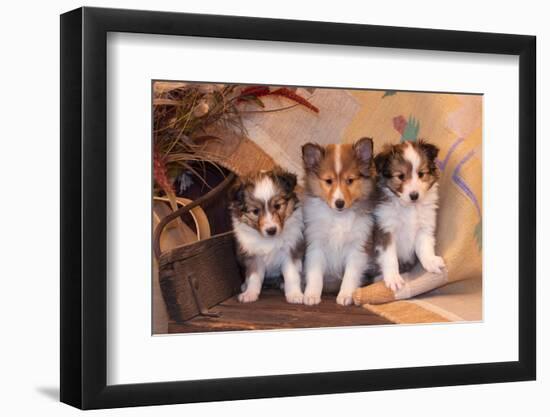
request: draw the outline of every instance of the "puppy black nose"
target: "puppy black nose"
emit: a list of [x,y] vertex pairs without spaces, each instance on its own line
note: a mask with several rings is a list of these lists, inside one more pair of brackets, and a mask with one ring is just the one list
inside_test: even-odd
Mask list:
[[409,196],[412,201],[416,201],[417,200],[419,196],[418,192],[414,191],[409,194]]
[[266,228],[266,233],[271,236],[275,235],[277,231],[277,228],[275,227],[271,227],[267,229]]
[[335,204],[336,208],[340,209],[344,208],[345,204],[345,201],[341,199],[337,199],[335,202]]

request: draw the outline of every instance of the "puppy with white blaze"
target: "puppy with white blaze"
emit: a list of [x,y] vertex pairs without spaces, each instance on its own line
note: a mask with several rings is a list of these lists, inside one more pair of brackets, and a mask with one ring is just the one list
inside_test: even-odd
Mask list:
[[302,147],[305,181],[304,214],[306,245],[305,271],[306,285],[304,296],[304,304],[313,305],[320,303],[323,289],[339,289],[336,301],[342,305],[352,305],[352,293],[362,284],[369,261],[367,248],[372,240],[373,219],[372,214],[375,185],[375,171],[372,158],[373,144],[371,138],[362,138],[354,144],[332,144],[325,147],[312,143],[308,143]]
[[279,169],[267,172],[260,172],[240,178],[230,190],[230,202],[229,206],[237,247],[237,257],[245,272],[245,282],[242,287],[242,292],[237,299],[243,303],[256,301],[259,297],[265,277],[276,277],[283,276],[286,300],[290,303],[303,303],[303,296],[301,282],[302,261],[304,249],[303,226],[303,214],[295,190],[297,179],[295,175]]
[[425,270],[434,273],[440,273],[445,266],[444,259],[434,253],[435,233],[438,203],[438,187],[439,171],[435,161],[439,151],[435,145],[420,140],[416,142],[406,142],[395,145],[386,145],[375,158],[377,173],[378,201],[375,210],[375,249],[377,256],[377,262],[387,287],[395,291],[403,287],[404,281],[400,274],[412,268],[418,259]]

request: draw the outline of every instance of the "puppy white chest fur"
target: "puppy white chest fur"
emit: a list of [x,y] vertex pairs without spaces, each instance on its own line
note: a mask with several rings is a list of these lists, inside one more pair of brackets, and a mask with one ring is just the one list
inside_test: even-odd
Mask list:
[[264,236],[255,229],[245,224],[233,219],[234,232],[242,250],[249,255],[257,257],[265,266],[266,272],[266,276],[277,276],[281,274],[281,269],[285,260],[289,258],[291,249],[295,248],[302,239],[303,233],[303,215],[301,207],[298,207],[287,220],[283,229],[279,235],[271,237]]
[[322,252],[325,262],[325,280],[342,279],[349,256],[358,252],[364,252],[364,244],[371,232],[372,226],[372,221],[370,216],[351,210],[346,210],[342,212],[337,212],[329,207],[325,201],[314,197],[310,197],[305,200],[304,207],[305,234],[308,245],[313,245]]
[[433,235],[435,228],[437,205],[438,197],[437,184],[435,184],[428,192],[423,200],[414,204],[404,204],[397,198],[390,196],[388,200],[378,205],[375,211],[375,215],[380,228],[385,232],[390,232],[395,242],[397,254],[399,260],[407,262],[414,261],[416,240],[417,236],[420,231]]

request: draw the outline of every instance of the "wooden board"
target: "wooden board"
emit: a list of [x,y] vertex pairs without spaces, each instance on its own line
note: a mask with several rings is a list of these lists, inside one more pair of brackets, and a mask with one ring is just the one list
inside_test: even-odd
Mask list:
[[170,322],[168,333],[179,333],[221,331],[286,329],[299,328],[340,327],[358,325],[371,325],[392,324],[392,322],[361,307],[353,306],[344,307],[336,304],[335,296],[324,295],[321,304],[314,306],[297,305],[287,303],[282,292],[278,290],[264,290],[256,303],[240,304],[234,296],[209,310],[221,316],[213,317],[197,316],[183,323]]
[[227,299],[238,292],[241,281],[240,271],[236,261],[233,236],[231,232],[213,236],[208,239],[175,248],[160,257],[160,285],[169,314],[172,320],[182,322],[198,315],[200,311],[195,298],[195,294],[200,301],[203,308],[210,308]]

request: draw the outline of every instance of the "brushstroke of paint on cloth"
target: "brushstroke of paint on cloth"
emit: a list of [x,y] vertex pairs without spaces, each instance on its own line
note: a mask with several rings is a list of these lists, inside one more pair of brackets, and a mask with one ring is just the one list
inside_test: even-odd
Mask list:
[[393,118],[393,123],[394,129],[398,131],[401,135],[401,142],[407,141],[416,142],[420,128],[420,122],[414,116],[410,115],[408,119],[406,119],[401,115]]

